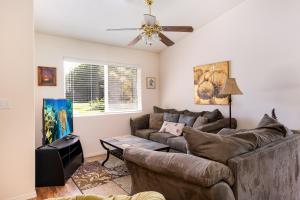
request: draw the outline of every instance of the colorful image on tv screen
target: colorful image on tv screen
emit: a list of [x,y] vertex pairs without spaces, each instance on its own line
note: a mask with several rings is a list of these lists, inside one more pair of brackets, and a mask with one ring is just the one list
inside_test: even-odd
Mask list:
[[43,120],[44,126],[44,142],[45,144],[49,144],[55,141],[64,137],[73,132],[73,110],[72,101],[68,99],[44,99],[43,111],[44,117],[43,115],[44,122]]

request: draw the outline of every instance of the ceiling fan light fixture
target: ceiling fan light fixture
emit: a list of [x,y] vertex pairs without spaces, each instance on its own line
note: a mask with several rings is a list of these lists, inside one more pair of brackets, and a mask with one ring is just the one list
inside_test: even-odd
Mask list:
[[140,28],[110,29],[107,30],[109,31],[130,30],[139,30],[140,34],[129,43],[128,46],[132,46],[136,44],[141,40],[145,40],[144,41],[145,44],[151,46],[154,42],[159,41],[163,43],[167,46],[171,46],[175,44],[174,42],[161,32],[193,32],[193,27],[191,26],[160,26],[159,22],[156,20],[156,16],[152,15],[151,12],[151,6],[153,5],[154,1],[155,0],[144,0],[145,4],[149,7],[149,12],[148,14],[144,14],[144,19],[142,24]]
[[150,34],[145,33],[147,32],[142,32],[141,34],[145,44],[149,46],[151,46],[154,42],[158,41],[162,40],[161,39],[158,32],[154,32]]
[[145,44],[150,46],[156,41],[160,41],[160,38],[159,33],[163,30],[157,21],[153,26],[151,25],[143,24],[142,29],[142,30],[141,34]]

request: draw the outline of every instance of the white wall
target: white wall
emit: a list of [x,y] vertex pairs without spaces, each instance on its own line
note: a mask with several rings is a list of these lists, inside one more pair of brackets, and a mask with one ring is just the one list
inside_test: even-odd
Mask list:
[[[37,66],[48,66],[57,67],[58,73],[58,87],[38,87],[36,95],[36,111],[35,115],[36,123],[36,147],[42,144],[42,135],[41,131],[42,127],[42,98],[64,98],[63,57],[68,57],[82,59],[111,62],[117,63],[132,64],[138,65],[142,70],[142,100],[143,114],[152,111],[152,106],[159,104],[159,89],[154,90],[146,89],[145,80],[147,76],[151,76],[158,77],[159,58],[158,54],[141,51],[115,47],[66,38],[47,35],[38,33],[40,34],[36,34],[36,62]],[[99,139],[114,136],[130,134],[129,118],[134,116],[141,115],[141,113],[136,114],[116,114],[92,116],[76,117],[74,119],[74,134],[80,135],[85,157],[87,157],[101,153],[104,153],[100,146]]]
[[0,200],[11,199],[18,199],[22,200],[35,197],[34,178],[35,178],[34,167],[35,169],[34,161],[35,147],[34,142],[35,138],[34,117],[34,60],[33,56],[34,48],[33,11],[33,4],[32,0],[1,0],[0,3],[0,93],[0,99],[7,99],[10,105],[10,109],[0,109],[0,156],[1,160],[0,175]]
[[270,111],[274,106],[277,110],[278,116],[282,122],[292,128],[300,128],[299,122],[300,114],[300,53],[300,0],[289,0],[285,1],[279,0],[248,0],[246,1],[178,43],[173,47],[168,49],[161,53],[160,62],[160,75],[161,85],[160,90],[161,104],[166,107],[174,107],[179,109],[188,108],[192,110],[211,110],[218,107],[228,115],[228,106],[209,106],[195,105],[193,101],[193,67],[197,65],[226,60],[231,60],[231,76],[236,78],[239,85],[244,94],[243,96],[233,96],[233,115],[238,118],[240,127],[254,127],[263,114]]

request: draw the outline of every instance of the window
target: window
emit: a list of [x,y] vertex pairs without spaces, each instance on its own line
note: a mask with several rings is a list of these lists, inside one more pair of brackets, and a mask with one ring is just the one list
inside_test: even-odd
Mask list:
[[107,112],[124,112],[137,111],[141,110],[140,95],[140,72],[139,68],[133,66],[106,64],[102,65],[98,64],[90,64],[87,62],[76,62],[64,61],[65,79],[65,97],[73,100],[73,105],[74,113],[78,115],[85,114],[95,114]]

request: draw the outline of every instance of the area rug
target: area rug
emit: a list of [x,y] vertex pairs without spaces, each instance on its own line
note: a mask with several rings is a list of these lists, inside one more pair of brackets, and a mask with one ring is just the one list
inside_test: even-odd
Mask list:
[[89,162],[85,163],[76,171],[72,177],[73,180],[77,186],[83,194],[97,194],[105,196],[108,195],[129,194],[131,189],[131,177],[127,168],[123,161],[111,156],[107,163],[106,161],[104,168],[101,164],[103,160]]

